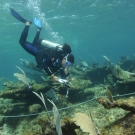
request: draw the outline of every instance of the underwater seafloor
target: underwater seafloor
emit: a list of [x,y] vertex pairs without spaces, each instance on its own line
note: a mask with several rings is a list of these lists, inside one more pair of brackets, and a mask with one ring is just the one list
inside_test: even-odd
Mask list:
[[[135,135],[135,98],[134,94],[135,82],[135,55],[133,59],[131,59],[126,56],[121,56],[120,61],[115,64],[110,61],[106,56],[103,56],[106,61],[103,66],[99,66],[96,61],[90,64],[80,58],[79,59],[80,62],[75,64],[71,69],[71,74],[72,80],[70,86],[63,83],[55,83],[50,80],[39,70],[33,62],[21,59],[24,69],[28,67],[32,71],[24,73],[22,69],[18,68],[21,72],[13,74],[19,78],[18,82],[9,81],[8,78],[1,78],[4,88],[0,93],[0,135],[68,135]],[[59,113],[54,109],[52,113],[52,105],[47,99],[47,95],[45,94],[51,87],[54,91],[59,100],[55,104],[58,109]],[[42,93],[45,99],[45,106],[41,101],[37,95],[33,94],[33,91],[40,95]]]

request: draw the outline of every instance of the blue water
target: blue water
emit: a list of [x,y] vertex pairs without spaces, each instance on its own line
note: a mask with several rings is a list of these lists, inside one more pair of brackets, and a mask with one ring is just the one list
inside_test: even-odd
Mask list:
[[[120,56],[125,55],[133,59],[133,54],[135,54],[135,0],[19,0],[15,1],[11,0],[1,0],[0,7],[0,63],[0,77],[6,77],[10,79],[15,79],[13,74],[18,71],[15,66],[20,66],[21,68],[20,58],[27,59],[32,59],[34,62],[34,58],[31,55],[24,51],[18,42],[21,32],[24,26],[25,25],[18,21],[10,14],[9,6],[13,8],[17,11],[23,16],[31,21],[35,17],[39,18],[42,22],[43,27],[41,37],[51,41],[56,42],[62,44],[66,42],[71,45],[74,54],[77,62],[80,57],[89,63],[93,61],[92,55],[96,60],[99,64],[103,64],[104,60],[103,55],[106,55],[111,61],[115,63],[120,60]],[[36,30],[35,26],[31,24],[31,27],[28,39],[31,42],[35,34]]]

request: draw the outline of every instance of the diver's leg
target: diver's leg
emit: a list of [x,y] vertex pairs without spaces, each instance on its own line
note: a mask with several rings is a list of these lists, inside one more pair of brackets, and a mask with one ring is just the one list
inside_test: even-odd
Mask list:
[[36,18],[34,18],[34,23],[37,28],[37,32],[33,41],[33,42],[34,45],[38,45],[39,47],[40,43],[39,42],[40,32],[42,29],[40,20]]
[[35,45],[38,45],[38,41],[40,36],[40,30],[38,29],[37,28],[37,32],[33,41],[34,46]]
[[30,24],[28,23],[27,22],[24,28],[20,37],[20,40],[18,41],[26,41],[28,34]]
[[39,50],[38,49],[36,46],[32,46],[34,45],[26,41],[28,35],[29,25],[31,24],[27,23],[26,24],[24,30],[22,32],[19,42],[21,45],[26,51],[34,56],[36,56]]

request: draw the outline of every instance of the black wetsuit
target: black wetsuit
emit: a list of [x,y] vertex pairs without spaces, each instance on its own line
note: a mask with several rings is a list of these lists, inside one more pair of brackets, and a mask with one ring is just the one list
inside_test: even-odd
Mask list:
[[38,66],[39,67],[45,71],[49,76],[59,71],[60,71],[61,78],[64,79],[70,74],[66,75],[65,74],[63,67],[62,69],[60,63],[64,56],[63,52],[57,47],[54,49],[47,48],[43,48],[39,43],[40,30],[39,32],[38,30],[33,41],[33,43],[28,42],[26,41],[28,34],[29,27],[27,24],[22,32],[19,42],[24,49],[29,53],[34,56],[37,62]]

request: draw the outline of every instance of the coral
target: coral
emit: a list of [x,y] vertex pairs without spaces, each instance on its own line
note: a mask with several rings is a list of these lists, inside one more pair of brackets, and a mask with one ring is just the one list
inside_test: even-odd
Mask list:
[[[34,81],[32,84],[32,89],[29,89],[26,85],[19,82],[15,83],[7,82],[4,84],[7,88],[0,92],[0,97],[4,98],[0,102],[1,103],[0,108],[0,115],[15,115],[26,114],[27,110],[29,105],[29,113],[36,113],[43,109],[40,105],[40,101],[31,91],[35,91],[38,93],[42,92],[44,96],[46,96],[46,92],[53,87],[59,99],[59,100],[56,104],[58,108],[62,108],[68,107],[74,105],[73,102],[79,103],[84,100],[96,98],[99,96],[104,96],[106,93],[106,89],[109,88],[113,93],[118,94],[121,92],[125,93],[125,88],[129,93],[129,87],[133,92],[135,84],[135,78],[131,72],[125,71],[118,66],[113,65],[110,62],[109,66],[97,66],[93,68],[89,68],[86,72],[80,71],[73,67],[71,69],[71,73],[74,77],[72,81],[71,80],[72,85],[69,91],[69,95],[70,96],[66,97],[67,88],[62,84],[46,80],[42,77],[45,82],[39,82],[37,85]],[[135,111],[134,101],[134,97],[127,99],[121,99],[114,101],[110,92],[108,90],[108,96],[110,100],[103,98],[98,98],[99,102],[104,105],[104,107],[111,109],[104,109],[102,105],[99,105],[94,99],[88,106],[87,103],[77,106],[70,108],[66,108],[69,110],[60,110],[61,116],[63,116],[68,116],[63,119],[61,117],[60,121],[62,122],[61,128],[64,135],[87,135],[90,133],[84,133],[80,128],[80,127],[84,130],[91,123],[83,122],[83,120],[87,121],[89,118],[88,116],[85,120],[85,116],[81,116],[80,119],[83,118],[81,122],[74,122],[73,115],[75,113],[81,112],[85,113],[90,109],[94,116],[93,120],[99,128],[101,130],[101,134],[108,135],[127,134],[125,135],[135,134],[135,122],[134,124],[135,117],[133,114]],[[46,113],[44,114],[39,114],[35,116],[24,118],[25,124],[22,124],[22,132],[26,135],[52,135],[57,134],[54,124],[54,122],[51,126]],[[6,123],[10,126],[14,125],[15,129],[19,131],[18,126],[23,120],[23,118],[19,119],[19,122],[16,122],[16,119],[8,119],[2,118],[0,124]],[[36,69],[35,65],[33,65],[25,61],[26,67],[37,70]],[[128,111],[132,112],[131,115],[124,117],[127,112]],[[51,108],[52,106],[47,102],[47,107]],[[4,102],[8,99],[14,99],[8,102]],[[84,127],[79,124],[88,125]],[[101,82],[105,87],[101,86]],[[17,134],[15,130],[13,133]],[[18,134],[24,135],[20,132]],[[38,102],[39,104],[34,104]],[[123,109],[127,110],[127,111],[122,110]],[[50,117],[50,111],[49,114]]]
[[135,119],[135,114],[129,113],[127,114],[122,118],[115,121],[115,122],[108,126],[104,127],[105,128],[101,130],[101,134],[104,135],[134,135],[135,133],[135,121],[134,123]]
[[[53,84],[52,84],[48,82],[48,83],[37,84],[33,84],[32,87],[32,89],[30,89],[26,86],[20,87],[13,89],[5,89],[5,90],[0,92],[0,97],[12,99],[17,99],[15,98],[19,99],[18,96],[24,94],[31,94],[33,89],[33,91],[38,91],[39,92],[44,91],[45,92],[53,86]],[[16,85],[18,86],[17,82]]]
[[112,108],[118,107],[128,111],[135,112],[135,97],[131,97],[127,99],[121,99],[115,100],[112,104],[108,99],[104,98],[101,98],[101,97],[96,100],[104,106],[104,107],[109,109]]
[[116,77],[117,80],[118,78],[117,83],[127,83],[125,84],[129,83],[133,83],[132,82],[134,83],[135,82],[135,78],[132,74],[131,72],[125,71],[123,70],[119,67],[117,67],[117,71],[118,73]]
[[132,71],[134,69],[135,71],[135,60],[132,60],[130,59],[126,56],[121,56],[121,59],[119,63],[118,63],[123,70],[128,70],[128,72],[131,67],[132,67]]
[[39,104],[34,104],[28,107],[29,113],[38,113],[43,110],[43,107]]
[[18,80],[22,81],[22,82],[28,86],[29,86],[29,83],[25,73],[20,67],[16,66],[21,72],[22,73],[14,73],[14,76],[16,76]]
[[102,83],[103,85],[104,81],[104,78],[107,78],[108,75],[112,74],[111,69],[110,68],[106,66],[101,66],[103,67],[99,66],[86,72],[86,76],[95,84],[101,84]]
[[47,100],[53,105],[53,109],[54,121],[55,127],[58,134],[58,135],[62,135],[61,123],[60,118],[59,112],[56,106],[53,102],[54,101],[50,101],[49,99]]
[[85,77],[86,73],[77,69],[78,68],[72,67],[71,69],[71,73],[77,75],[84,77]]
[[73,119],[69,118],[71,117],[65,116],[63,120],[63,124],[66,125],[70,125],[74,123]]
[[106,86],[105,88],[107,92],[107,96],[110,102],[113,103],[114,101],[112,94],[108,88]]
[[18,134],[27,135],[54,135],[54,131],[55,133],[53,126],[50,126],[50,124],[48,120],[48,116],[47,118],[46,114],[39,114],[38,116],[30,119],[29,117],[29,119],[25,119],[25,123],[24,121],[22,125],[21,123],[21,132]]
[[24,131],[23,135],[43,135],[42,129],[41,126],[36,124],[37,125],[33,125],[32,128],[32,130],[30,131],[28,130]]
[[92,82],[91,81],[87,79],[88,80],[84,79],[86,80],[83,79],[77,78],[73,80],[72,83],[73,84],[71,88],[71,90],[79,90],[77,91],[82,90],[91,86],[92,84]]
[[75,118],[73,119],[76,125],[80,126],[80,128],[81,128],[83,132],[86,132],[90,134],[88,135],[92,134],[93,135],[97,135],[94,124],[93,123],[91,117],[88,117],[86,114],[82,113],[76,113],[75,116]]
[[24,59],[20,59],[21,62],[23,66],[32,70],[39,71],[41,72],[41,69],[36,67],[36,64],[31,61],[26,60]]
[[2,125],[4,121],[4,118],[0,118],[0,125]]
[[34,93],[42,102],[44,106],[47,113],[48,118],[50,122],[51,125],[51,120],[49,116],[48,109],[47,109],[44,97],[42,93],[40,93],[40,95],[37,93],[33,91],[33,95]]

